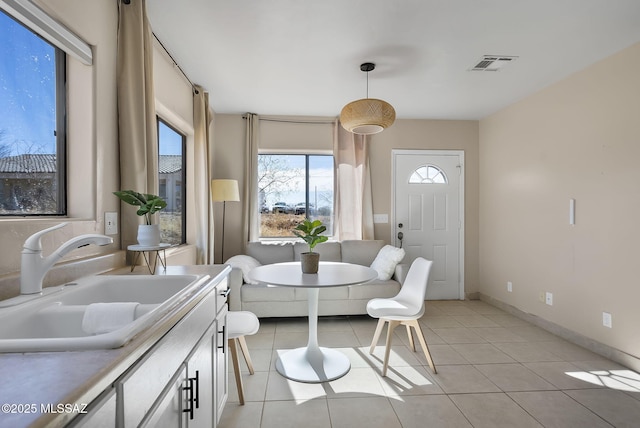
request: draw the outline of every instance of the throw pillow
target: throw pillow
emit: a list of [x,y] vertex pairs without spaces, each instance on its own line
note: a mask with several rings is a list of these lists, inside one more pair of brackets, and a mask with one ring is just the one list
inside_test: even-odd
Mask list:
[[405,257],[405,249],[399,248],[390,245],[386,245],[380,249],[376,257],[370,267],[378,272],[378,279],[383,280],[389,280],[392,276],[395,270],[396,265]]
[[258,282],[254,281],[249,278],[249,272],[254,268],[261,266],[261,263],[254,258],[250,256],[246,255],[237,255],[230,258],[225,262],[233,268],[237,268],[241,269],[243,276],[244,282],[250,284],[258,284]]

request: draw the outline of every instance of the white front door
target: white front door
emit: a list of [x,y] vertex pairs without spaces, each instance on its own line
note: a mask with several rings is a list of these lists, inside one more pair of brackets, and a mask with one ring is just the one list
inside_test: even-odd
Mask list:
[[393,150],[394,199],[394,222],[392,230],[395,245],[404,248],[407,254],[404,261],[410,263],[417,257],[423,257],[434,262],[426,295],[428,300],[451,299],[464,299],[463,269],[464,181],[464,153],[459,151],[399,150]]

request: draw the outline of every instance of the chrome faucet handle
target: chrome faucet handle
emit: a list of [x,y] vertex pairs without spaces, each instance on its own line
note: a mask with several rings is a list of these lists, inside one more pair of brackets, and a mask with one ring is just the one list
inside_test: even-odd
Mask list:
[[29,237],[28,237],[23,246],[23,252],[42,252],[41,238],[43,235],[50,232],[64,227],[68,225],[68,222],[64,222],[35,233]]

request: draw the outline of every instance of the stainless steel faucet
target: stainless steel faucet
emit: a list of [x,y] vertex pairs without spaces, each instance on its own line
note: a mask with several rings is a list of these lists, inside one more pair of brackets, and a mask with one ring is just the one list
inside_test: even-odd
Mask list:
[[42,252],[41,237],[45,234],[63,227],[69,224],[65,222],[38,232],[32,235],[25,241],[22,252],[21,261],[21,277],[20,290],[21,294],[36,294],[42,292],[42,285],[44,277],[54,264],[57,261],[71,251],[78,248],[91,244],[103,246],[113,243],[113,239],[107,236],[98,234],[87,234],[78,236],[71,239],[63,244],[56,250],[47,257],[42,257]]

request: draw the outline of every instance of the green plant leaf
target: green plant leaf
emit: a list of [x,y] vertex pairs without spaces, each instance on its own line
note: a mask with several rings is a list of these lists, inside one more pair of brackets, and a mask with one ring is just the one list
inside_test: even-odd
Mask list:
[[126,190],[122,191],[117,191],[112,193],[124,202],[131,205],[141,207],[135,212],[139,216],[145,216],[146,222],[147,224],[151,224],[149,215],[161,210],[167,206],[166,202],[160,196],[149,194],[144,194],[131,190]]
[[319,243],[327,241],[328,237],[320,234],[326,231],[326,226],[324,226],[320,220],[311,221],[307,219],[305,219],[296,226],[293,231],[294,235],[304,240],[309,246],[310,252],[313,252],[313,248]]

